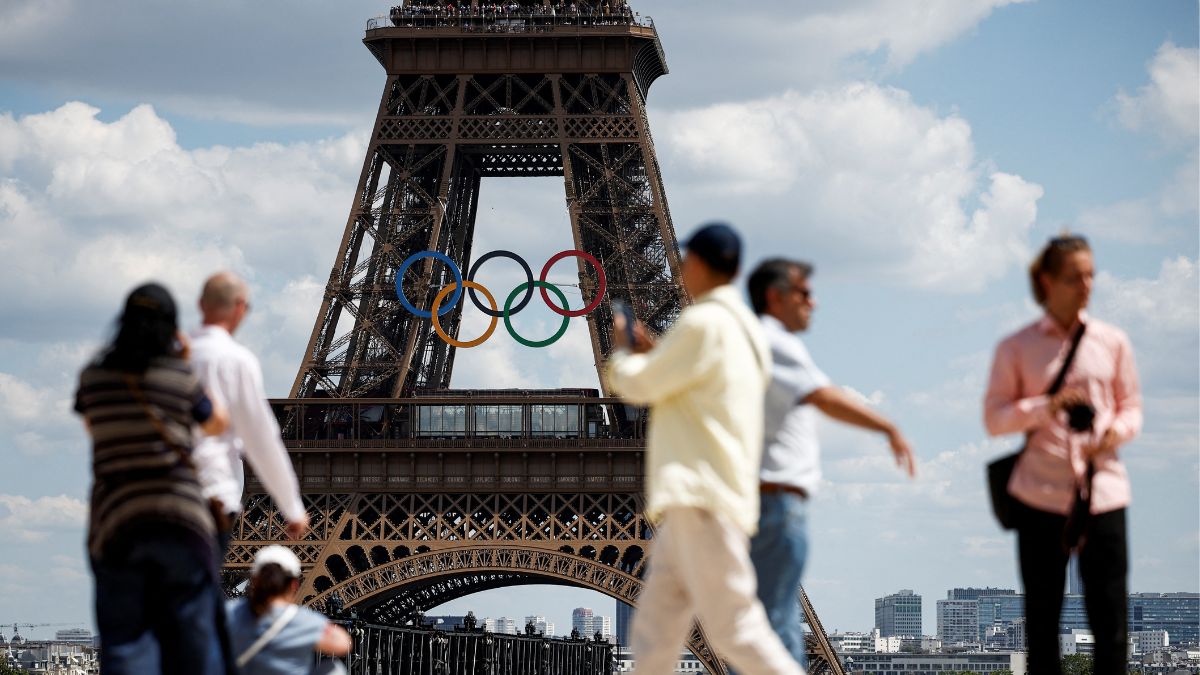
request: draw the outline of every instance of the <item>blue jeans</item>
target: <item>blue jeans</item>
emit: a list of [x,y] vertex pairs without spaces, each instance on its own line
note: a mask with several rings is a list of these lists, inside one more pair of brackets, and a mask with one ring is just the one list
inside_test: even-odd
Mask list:
[[771,624],[788,650],[800,665],[807,668],[806,651],[798,593],[807,552],[806,518],[807,514],[807,501],[798,495],[785,492],[760,494],[760,516],[758,533],[752,538],[750,554],[757,575],[758,595],[765,609]]
[[188,675],[217,675],[224,672],[216,626],[218,592],[212,570],[212,550],[196,540],[200,537],[178,527],[164,525],[147,528],[126,539],[126,543],[106,552],[103,559],[91,561],[95,582],[95,608],[101,643],[101,671],[107,675],[139,675],[153,673]]

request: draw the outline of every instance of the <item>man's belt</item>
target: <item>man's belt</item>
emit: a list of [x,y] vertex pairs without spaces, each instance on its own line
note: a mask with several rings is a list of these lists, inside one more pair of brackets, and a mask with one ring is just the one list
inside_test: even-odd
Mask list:
[[807,491],[800,487],[786,484],[770,482],[760,482],[760,494],[770,494],[787,493],[796,495],[803,499],[808,499]]

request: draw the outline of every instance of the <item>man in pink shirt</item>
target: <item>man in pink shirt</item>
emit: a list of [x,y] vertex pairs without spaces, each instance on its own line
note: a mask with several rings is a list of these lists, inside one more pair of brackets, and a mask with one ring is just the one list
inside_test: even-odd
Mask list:
[[[1030,275],[1035,298],[1045,311],[1044,316],[1001,341],[996,351],[985,401],[985,424],[990,435],[1025,433],[1028,439],[1007,488],[1020,504],[1017,528],[1020,566],[1024,587],[1029,673],[1060,674],[1058,632],[1067,562],[1071,553],[1064,541],[1064,532],[1079,489],[1090,490],[1090,508],[1076,552],[1079,557],[1089,624],[1095,637],[1095,674],[1125,673],[1127,629],[1127,555],[1125,510],[1131,496],[1128,478],[1116,450],[1139,432],[1142,422],[1141,401],[1131,345],[1122,330],[1085,315],[1094,273],[1093,255],[1084,237],[1064,236],[1051,240],[1031,266]],[[1086,325],[1060,391],[1051,396],[1046,393],[1061,369],[1081,324]],[[1068,421],[1072,409],[1090,406],[1095,412],[1089,429],[1085,419],[1071,426]]]

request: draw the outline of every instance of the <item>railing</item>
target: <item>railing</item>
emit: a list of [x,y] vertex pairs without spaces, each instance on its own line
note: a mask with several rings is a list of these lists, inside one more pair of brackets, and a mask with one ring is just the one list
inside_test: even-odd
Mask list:
[[524,635],[495,634],[478,629],[457,628],[451,632],[424,628],[400,628],[355,622],[339,621],[351,632],[355,645],[346,662],[350,675],[613,675],[615,671],[614,645],[604,641]]
[[403,399],[377,399],[355,398],[271,399],[270,404],[281,428],[284,443],[293,449],[376,448],[513,448],[552,449],[558,447],[641,448],[646,418],[644,410],[625,405],[617,399],[578,395],[578,389],[566,395],[542,392],[511,392],[482,395],[471,393],[440,392]]
[[541,32],[563,27],[586,28],[601,26],[634,26],[654,29],[653,17],[618,12],[602,13],[569,12],[518,12],[486,11],[482,9],[468,9],[462,12],[400,10],[387,16],[382,15],[368,19],[366,27],[367,32],[379,29],[395,27],[426,29],[459,29],[463,32],[475,33],[480,32]]

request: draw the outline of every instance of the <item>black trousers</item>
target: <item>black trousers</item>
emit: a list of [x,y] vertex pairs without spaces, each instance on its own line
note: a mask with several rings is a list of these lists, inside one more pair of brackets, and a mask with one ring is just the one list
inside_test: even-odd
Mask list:
[[[1127,541],[1125,508],[1091,516],[1086,529],[1086,542],[1078,554],[1088,621],[1095,638],[1094,675],[1125,675],[1127,659]],[[1039,675],[1060,675],[1059,646],[1059,622],[1062,609],[1068,553],[1062,549],[1062,535],[1067,517],[1030,508],[1023,507],[1017,529],[1020,567],[1024,586],[1026,623],[1028,644],[1028,672]]]

